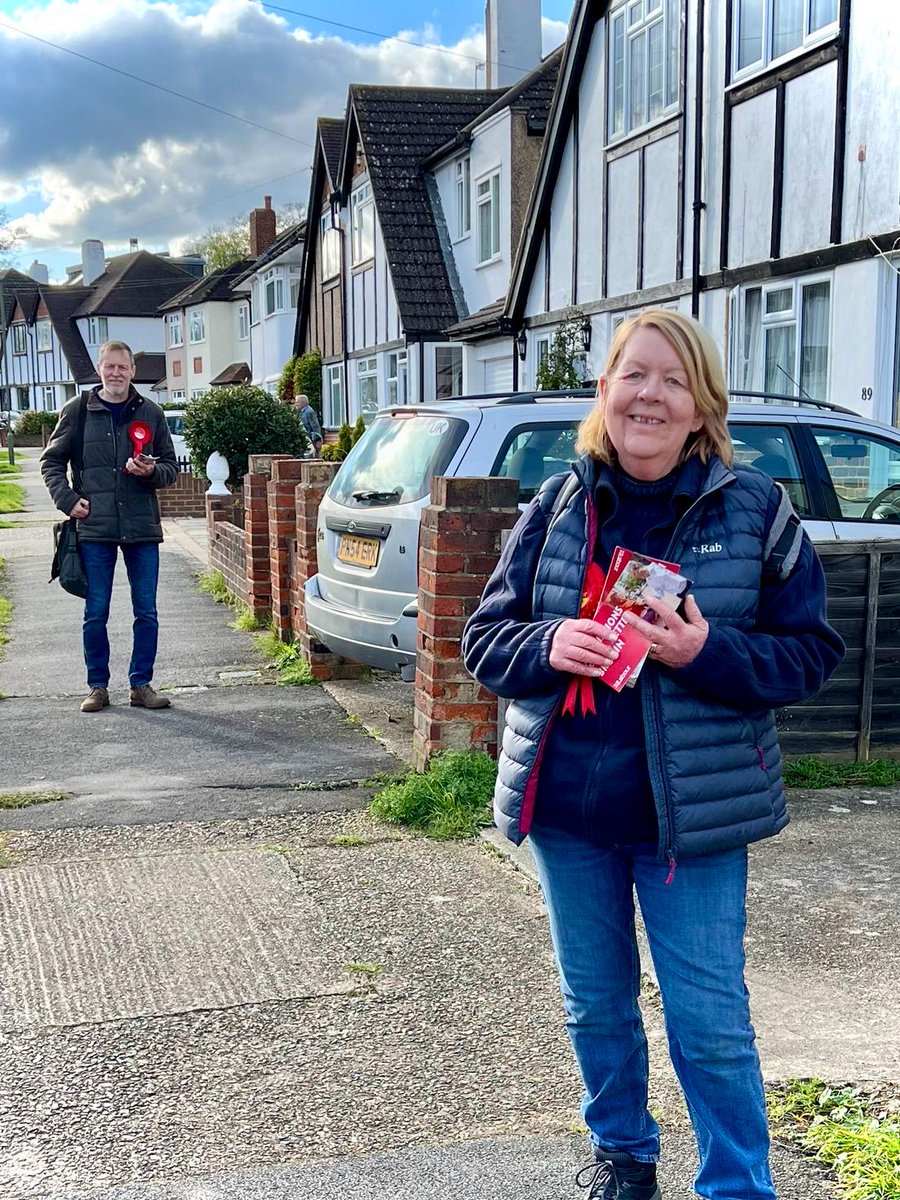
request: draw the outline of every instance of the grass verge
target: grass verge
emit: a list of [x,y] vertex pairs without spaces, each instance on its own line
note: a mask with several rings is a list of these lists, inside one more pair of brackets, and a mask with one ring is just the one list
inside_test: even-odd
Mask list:
[[15,483],[0,479],[0,513],[12,513],[24,511],[26,494],[24,488]]
[[253,615],[250,609],[237,597],[229,591],[224,575],[219,571],[206,571],[200,575],[198,585],[201,592],[210,596],[218,603],[222,603],[232,609],[235,614],[235,618],[231,623],[231,627],[246,632],[255,632],[262,628],[261,624]]
[[900,761],[883,759],[871,760],[867,762],[849,762],[829,761],[810,755],[784,759],[784,786],[809,789],[851,786],[888,787],[900,783]]
[[317,683],[309,664],[298,643],[285,643],[274,629],[270,628],[253,636],[259,650],[276,670],[278,683],[283,686],[304,686]]
[[[12,616],[12,604],[6,597],[0,594],[0,659],[2,659],[4,652],[4,646],[9,642],[9,635],[6,631]],[[0,589],[4,584],[5,567],[6,560],[0,556]]]
[[0,792],[0,809],[19,809],[39,804],[61,801],[71,797],[72,793],[61,791],[50,791],[34,792],[14,791],[12,792]]
[[819,1079],[794,1080],[769,1091],[769,1114],[775,1136],[791,1142],[817,1158],[833,1172],[840,1186],[842,1200],[900,1200],[900,1097],[851,1086],[831,1086]]
[[373,815],[390,823],[407,825],[420,830],[427,836],[439,840],[472,837],[491,822],[490,804],[496,775],[496,762],[484,752],[447,751],[433,758],[426,773],[409,775],[403,779],[389,784],[375,795],[370,808]]

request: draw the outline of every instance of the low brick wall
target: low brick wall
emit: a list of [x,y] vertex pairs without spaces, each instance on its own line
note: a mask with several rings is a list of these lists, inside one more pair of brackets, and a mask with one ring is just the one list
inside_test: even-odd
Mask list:
[[247,570],[247,561],[244,530],[230,521],[236,506],[236,499],[232,497],[207,496],[206,501],[206,513],[208,529],[208,561],[210,571],[221,571],[229,591],[244,603],[248,603]]
[[422,512],[419,563],[418,636],[413,748],[414,765],[424,771],[433,755],[447,749],[484,750],[495,756],[497,751],[497,700],[469,676],[461,660],[460,641],[465,621],[473,612],[499,556],[503,535],[518,520],[518,481],[513,479],[437,478],[432,481],[431,504]]
[[206,516],[206,492],[209,486],[208,481],[181,470],[174,484],[158,491],[158,497],[162,516],[171,518],[180,517],[201,518]]

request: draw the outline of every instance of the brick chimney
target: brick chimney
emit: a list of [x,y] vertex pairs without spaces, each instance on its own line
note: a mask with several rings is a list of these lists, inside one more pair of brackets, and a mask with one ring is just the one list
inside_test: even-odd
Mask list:
[[250,215],[250,254],[252,259],[258,258],[272,245],[276,238],[276,216],[272,206],[272,198],[267,194],[264,198],[264,208],[255,208]]

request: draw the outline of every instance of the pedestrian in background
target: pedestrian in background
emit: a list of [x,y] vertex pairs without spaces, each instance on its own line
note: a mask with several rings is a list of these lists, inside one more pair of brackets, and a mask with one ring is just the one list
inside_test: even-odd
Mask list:
[[304,428],[309,438],[315,457],[320,457],[323,440],[322,432],[318,417],[315,411],[311,406],[307,395],[302,393],[296,396],[295,405],[298,411]]
[[[516,526],[462,640],[466,666],[483,686],[509,700],[495,795],[496,824],[516,843],[529,836],[548,912],[571,1039],[585,1087],[583,1112],[595,1158],[576,1178],[594,1200],[661,1200],[656,1164],[660,1153],[660,1131],[648,1107],[648,1056],[639,1005],[640,967],[634,924],[635,891],[659,982],[671,1054],[700,1150],[695,1189],[704,1200],[774,1200],[765,1099],[743,973],[748,844],[779,832],[788,823],[773,709],[802,701],[819,690],[842,658],[844,644],[827,622],[823,569],[784,492],[763,472],[736,464],[727,427],[727,396],[720,355],[700,324],[672,310],[648,310],[618,327],[594,405],[580,428],[574,474],[549,479]],[[616,545],[677,564],[693,586],[681,612],[654,600],[655,624],[629,616],[651,645],[636,687],[616,692],[594,677],[618,658],[613,631],[579,615],[588,566],[605,573]],[[593,704],[562,712],[572,677],[593,679]]]
[[158,643],[157,593],[159,569],[159,546],[163,537],[157,490],[175,483],[179,470],[163,408],[139,394],[132,384],[135,372],[132,350],[122,341],[109,341],[100,347],[98,366],[101,385],[66,404],[41,459],[42,476],[58,509],[77,519],[78,537],[88,588],[83,624],[83,642],[89,694],[80,705],[83,712],[97,712],[109,705],[110,651],[107,627],[116,565],[120,549],[128,575],[134,619],[132,652],[129,675],[131,705],[152,709],[169,708],[170,700],[151,687]]

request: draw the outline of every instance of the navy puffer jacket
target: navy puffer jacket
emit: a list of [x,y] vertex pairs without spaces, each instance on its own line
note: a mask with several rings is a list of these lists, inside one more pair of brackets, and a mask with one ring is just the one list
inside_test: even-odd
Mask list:
[[[671,860],[737,847],[777,833],[788,822],[773,709],[805,698],[818,691],[843,654],[843,644],[825,620],[822,569],[805,535],[798,532],[791,557],[770,569],[781,570],[792,597],[806,597],[773,620],[768,610],[762,623],[760,598],[775,536],[771,514],[780,509],[769,477],[751,468],[727,468],[717,458],[708,463],[700,493],[678,522],[665,557],[680,563],[711,632],[696,662],[676,671],[648,659],[639,680],[649,772],[658,818],[660,859]],[[468,622],[462,642],[466,666],[487,689],[513,700],[507,710],[495,797],[495,820],[512,841],[522,842],[530,826],[548,728],[557,711],[569,679],[549,666],[550,645],[560,621],[578,615],[585,571],[597,532],[593,496],[600,466],[589,458],[575,466],[579,486],[565,486],[566,475],[550,480],[516,526],[478,609]],[[565,501],[553,512],[559,493]]]

